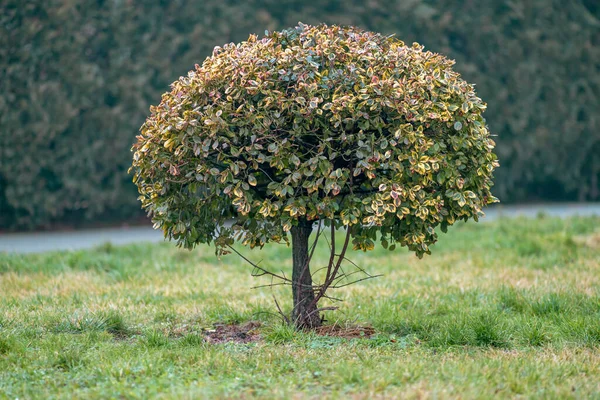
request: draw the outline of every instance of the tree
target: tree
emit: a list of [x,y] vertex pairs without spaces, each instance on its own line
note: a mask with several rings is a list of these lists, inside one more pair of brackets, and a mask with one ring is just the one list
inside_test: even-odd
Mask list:
[[[490,193],[492,173],[498,164],[493,141],[481,113],[487,108],[468,83],[452,70],[453,62],[418,45],[407,46],[400,40],[351,27],[298,25],[295,29],[250,36],[247,41],[215,48],[212,56],[176,82],[144,123],[136,145],[132,169],[142,204],[167,237],[190,249],[199,243],[215,243],[218,255],[229,253],[235,240],[253,248],[272,242],[288,242],[291,235],[293,270],[291,279],[256,266],[258,273],[280,278],[292,286],[294,304],[292,319],[298,328],[320,326],[318,302],[339,281],[350,239],[354,249],[371,250],[378,238],[383,247],[393,250],[398,243],[422,257],[437,240],[436,227],[444,231],[457,220],[478,219],[484,206],[497,200]],[[315,224],[318,223],[317,240],[324,225],[331,230],[331,255],[322,284],[313,283],[309,261],[316,242],[308,243]],[[337,228],[346,229],[342,249],[336,248],[334,235]]]

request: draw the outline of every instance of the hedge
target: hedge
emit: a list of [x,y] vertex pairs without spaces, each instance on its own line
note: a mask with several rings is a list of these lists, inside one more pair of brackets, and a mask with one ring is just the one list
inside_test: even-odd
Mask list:
[[504,202],[546,199],[567,200],[599,200],[600,166],[600,8],[594,0],[463,1],[459,0],[351,1],[317,0],[310,2],[291,0],[238,1],[214,0],[133,1],[129,0],[4,0],[0,6],[0,218],[0,228],[35,228],[59,222],[132,217],[140,212],[134,186],[126,172],[131,162],[130,147],[151,103],[156,105],[171,83],[211,53],[214,46],[246,39],[249,34],[295,26],[297,22],[350,24],[388,34],[394,33],[405,42],[418,41],[430,49],[457,60],[457,69],[467,81],[477,83],[477,93],[488,102],[487,121],[496,138],[501,166],[498,170],[494,194]]

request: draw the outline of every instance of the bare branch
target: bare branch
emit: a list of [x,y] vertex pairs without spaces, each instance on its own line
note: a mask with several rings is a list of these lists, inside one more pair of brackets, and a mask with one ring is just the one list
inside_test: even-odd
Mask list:
[[309,264],[312,259],[313,255],[321,233],[322,221],[323,220],[319,220],[319,222],[316,236],[312,246],[310,254],[308,258],[308,262]]
[[327,271],[325,279],[326,283],[329,279],[331,275],[331,269],[333,266],[335,254],[335,226],[333,221],[331,221],[331,243],[330,248],[331,246],[330,258],[327,267]]
[[343,301],[343,299],[334,297],[326,294],[323,294],[322,298],[325,299],[332,301],[341,302]]
[[259,276],[268,275],[274,277],[275,277],[284,281],[291,281],[287,278],[283,276],[276,274],[261,267],[251,261],[238,251],[230,245],[226,246],[233,251],[239,256],[247,262],[256,269],[262,272],[263,273],[258,274],[252,273],[253,276]]
[[329,287],[333,289],[338,289],[347,286],[363,281],[370,279],[372,279],[383,276],[383,274],[380,274],[376,275],[370,275],[366,277],[347,283],[340,285],[333,285]]
[[317,304],[319,300],[323,297],[326,291],[331,285],[337,274],[343,260],[344,260],[346,251],[347,251],[350,235],[350,228],[347,229],[344,244],[341,252],[336,263],[335,267],[331,270],[335,255],[335,227],[332,221],[332,227],[331,231],[332,241],[330,257],[330,261],[325,281],[321,286],[321,290],[317,294],[309,307],[309,308]]
[[279,313],[285,323],[289,325],[290,324],[290,320],[289,319],[281,309],[277,300],[275,296],[273,294],[273,298],[274,300]]
[[326,307],[318,308],[314,310],[307,315],[307,317],[310,317],[312,315],[321,311],[334,310],[338,310],[339,308],[340,307],[332,306],[328,306],[330,307]]
[[[283,286],[290,286],[292,285],[291,281],[287,281],[283,282],[258,285],[250,288],[252,289],[256,289],[268,287]],[[308,288],[312,288],[316,290],[314,286],[315,285],[298,284],[302,287]]]
[[344,257],[344,261],[347,261],[354,266],[357,270],[347,274],[341,269],[343,273],[343,274],[335,278],[334,282],[332,287],[336,286],[341,281],[357,273],[363,273],[369,277],[373,277],[374,276],[368,273],[368,272],[348,258]]

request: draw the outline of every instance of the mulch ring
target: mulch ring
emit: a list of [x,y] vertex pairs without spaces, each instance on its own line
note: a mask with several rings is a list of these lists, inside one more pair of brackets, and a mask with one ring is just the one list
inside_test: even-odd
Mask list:
[[375,329],[369,326],[349,325],[341,325],[336,323],[332,325],[326,325],[316,328],[315,331],[318,335],[324,336],[339,337],[348,339],[359,338],[368,338],[375,334]]
[[[207,343],[216,344],[232,342],[233,343],[249,343],[258,342],[262,340],[259,329],[262,325],[259,321],[250,321],[242,324],[231,324],[219,323],[215,324],[213,329],[204,329],[204,336]],[[372,336],[376,333],[375,329],[369,326],[363,326],[348,324],[336,324],[330,325],[326,325],[316,328],[314,331],[317,335],[349,339],[360,338],[368,338]]]
[[257,329],[261,326],[261,323],[257,321],[250,321],[243,324],[215,324],[213,329],[205,330],[204,333],[206,342],[215,344],[228,342],[241,343],[248,343],[260,341],[262,339]]

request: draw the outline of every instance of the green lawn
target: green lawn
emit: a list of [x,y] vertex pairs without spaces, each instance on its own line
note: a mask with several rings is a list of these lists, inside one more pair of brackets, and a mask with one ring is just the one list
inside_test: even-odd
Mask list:
[[[377,334],[351,340],[296,332],[280,323],[272,295],[289,311],[291,296],[289,288],[251,289],[269,281],[250,277],[251,267],[234,254],[216,260],[213,248],[203,247],[189,253],[170,244],[117,247],[106,245],[90,251],[62,252],[23,256],[0,254],[0,398],[201,398],[205,397],[344,398],[600,398],[600,218],[573,218],[565,220],[543,217],[457,225],[433,247],[433,255],[420,260],[402,249],[393,253],[379,248],[371,253],[351,253],[350,258],[371,273],[385,275],[331,293],[344,299],[339,310],[325,313],[330,324],[373,326]],[[203,335],[217,323],[242,323],[259,320],[261,340],[249,343],[207,343]],[[260,251],[242,250],[247,257],[275,270],[291,271],[290,249],[283,245],[271,245]],[[314,257],[313,268],[327,263],[328,249],[323,240]]]

